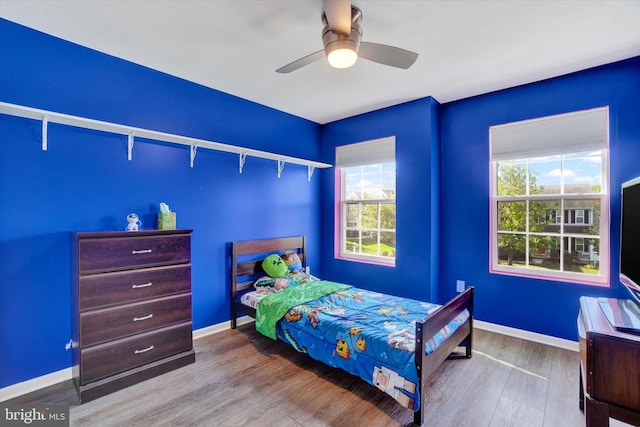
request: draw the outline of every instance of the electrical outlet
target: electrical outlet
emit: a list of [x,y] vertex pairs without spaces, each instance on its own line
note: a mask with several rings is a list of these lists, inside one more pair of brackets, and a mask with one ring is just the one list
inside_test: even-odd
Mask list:
[[306,266],[305,269],[306,274],[309,275],[310,275],[310,266]]
[[465,281],[461,280],[457,280],[456,283],[456,291],[459,292],[463,292],[465,289]]

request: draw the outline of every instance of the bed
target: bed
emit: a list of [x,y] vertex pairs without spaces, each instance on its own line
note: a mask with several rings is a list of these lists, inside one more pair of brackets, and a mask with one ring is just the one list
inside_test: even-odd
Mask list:
[[473,304],[473,287],[469,288],[442,306],[379,293],[360,288],[312,278],[266,296],[253,285],[264,277],[263,261],[267,255],[295,252],[303,268],[306,264],[306,236],[231,242],[231,328],[236,329],[239,315],[247,315],[256,319],[256,329],[268,337],[289,343],[297,350],[308,354],[313,358],[356,375],[391,396],[403,406],[414,411],[414,423],[421,426],[425,420],[424,401],[428,380],[442,363],[457,347],[464,346],[464,357],[472,357]]

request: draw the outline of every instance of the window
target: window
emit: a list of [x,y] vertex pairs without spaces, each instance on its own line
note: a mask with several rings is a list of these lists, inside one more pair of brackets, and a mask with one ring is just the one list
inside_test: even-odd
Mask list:
[[491,272],[603,285],[608,282],[608,257],[600,257],[600,248],[609,248],[608,221],[608,107],[595,109],[490,127],[491,151]]
[[339,226],[337,239],[338,245],[336,257],[359,261],[395,265],[396,247],[396,189],[395,138],[391,137],[337,147],[336,152],[337,179],[340,184],[340,191],[335,194],[340,197],[336,222]]

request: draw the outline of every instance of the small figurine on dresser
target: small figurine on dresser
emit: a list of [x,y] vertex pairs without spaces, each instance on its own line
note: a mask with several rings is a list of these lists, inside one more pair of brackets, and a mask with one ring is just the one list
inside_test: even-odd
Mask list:
[[126,231],[138,231],[142,224],[138,216],[134,213],[129,213],[131,214],[127,215],[127,219],[128,225],[127,223]]

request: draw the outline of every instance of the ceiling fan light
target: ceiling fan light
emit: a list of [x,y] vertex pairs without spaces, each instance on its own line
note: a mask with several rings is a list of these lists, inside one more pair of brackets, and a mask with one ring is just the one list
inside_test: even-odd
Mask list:
[[327,58],[330,65],[335,68],[339,69],[343,69],[348,68],[354,65],[358,58],[358,55],[356,51],[350,48],[339,48],[335,49],[328,53]]

